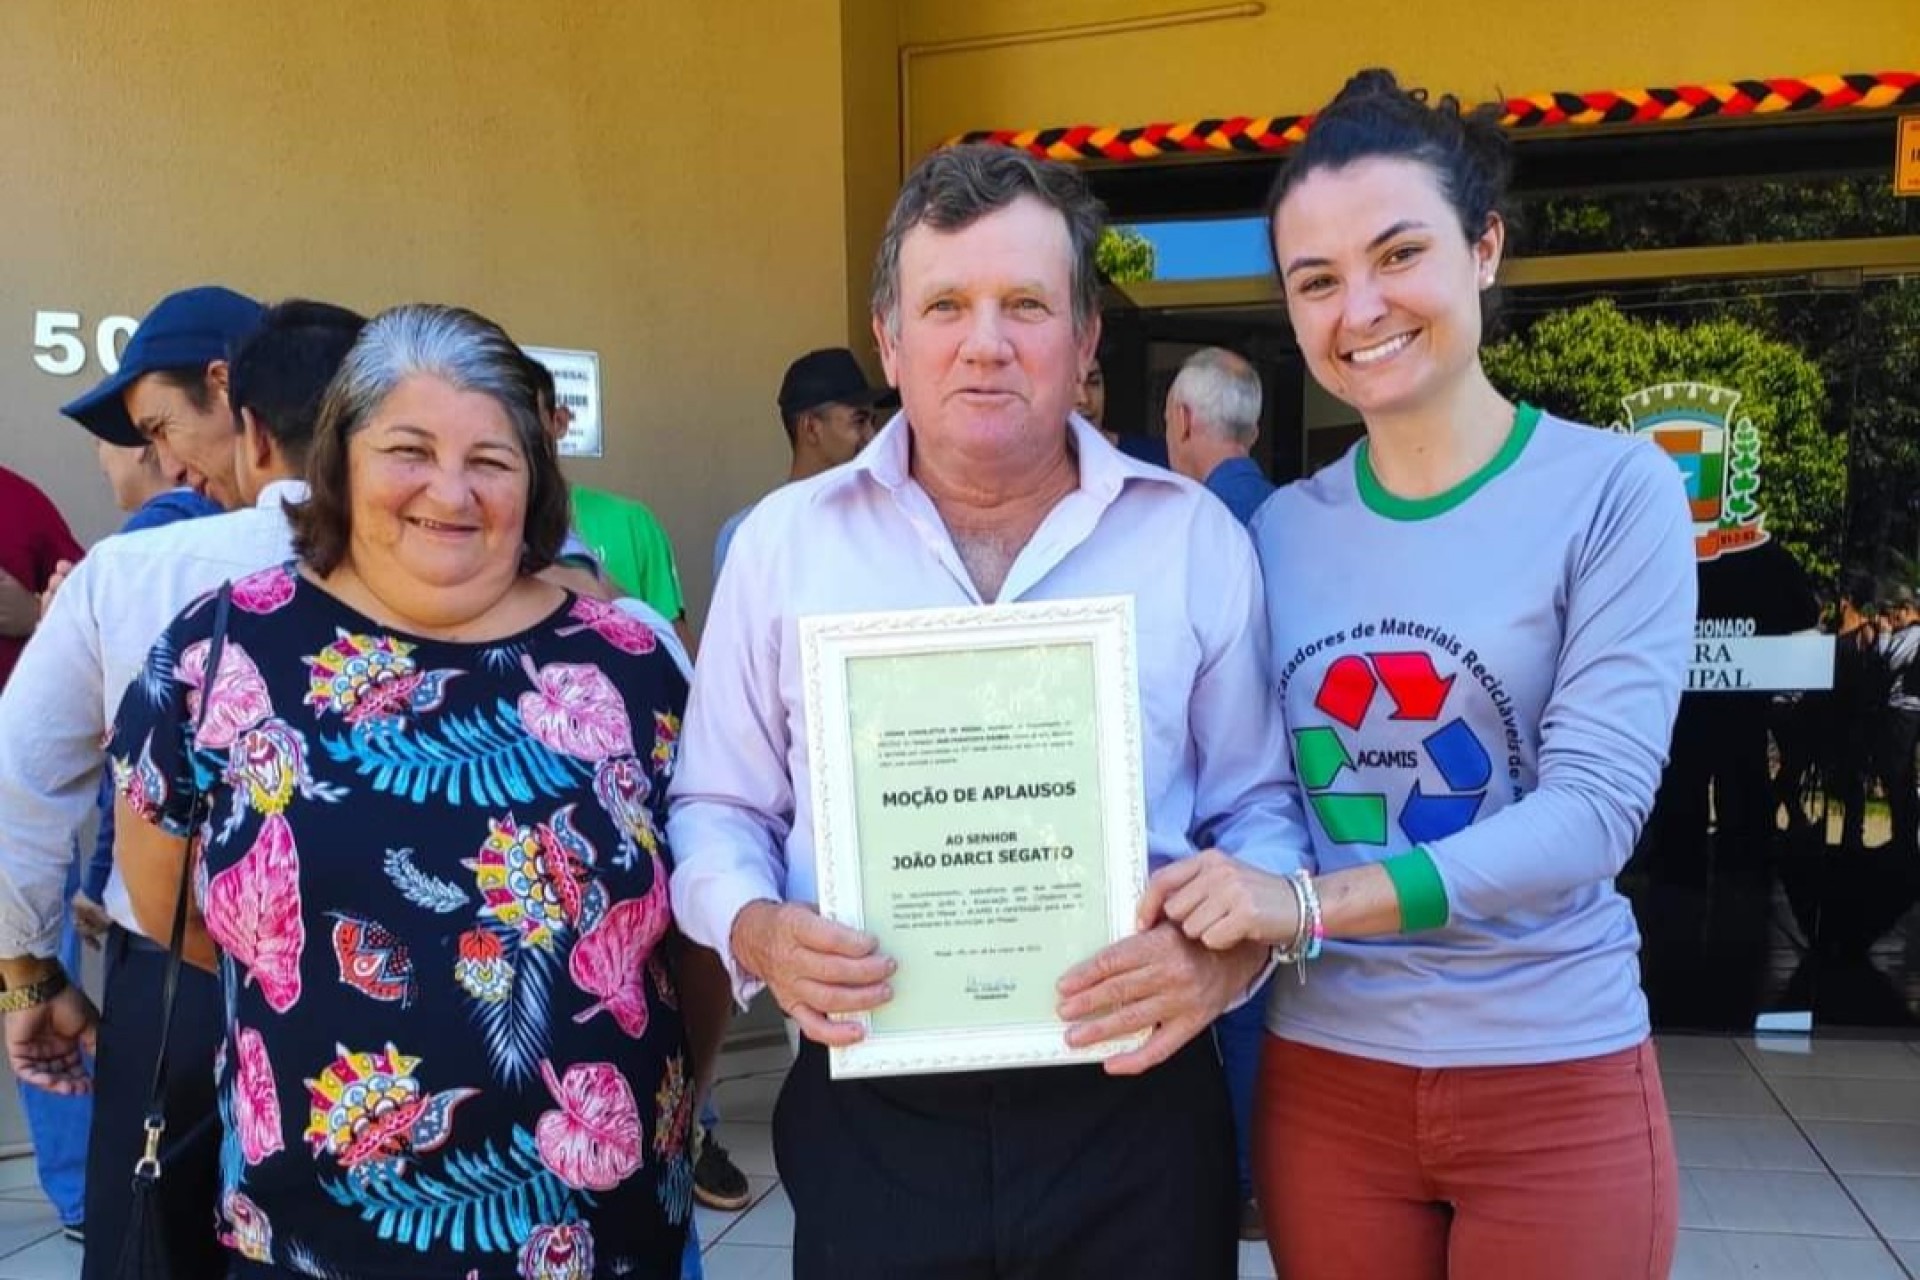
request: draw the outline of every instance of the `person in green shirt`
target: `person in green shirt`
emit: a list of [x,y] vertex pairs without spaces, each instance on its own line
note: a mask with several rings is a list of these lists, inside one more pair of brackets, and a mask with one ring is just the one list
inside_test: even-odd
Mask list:
[[[670,541],[655,516],[643,503],[622,496],[576,484],[570,486],[574,517],[574,527],[619,594],[644,600],[662,615],[677,622],[684,616],[684,599]],[[562,407],[556,416],[564,417],[567,411]]]

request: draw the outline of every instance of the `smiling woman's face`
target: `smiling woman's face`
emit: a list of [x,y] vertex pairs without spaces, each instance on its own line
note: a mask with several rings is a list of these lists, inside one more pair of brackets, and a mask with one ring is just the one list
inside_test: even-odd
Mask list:
[[1497,268],[1505,229],[1496,216],[1480,238],[1469,242],[1433,168],[1411,159],[1371,158],[1338,169],[1315,169],[1290,190],[1274,215],[1272,234],[1290,321],[1311,373],[1324,389],[1366,414],[1415,412],[1425,404],[1441,403],[1477,363],[1482,328],[1480,298]]
[[507,412],[488,395],[458,390],[436,377],[418,374],[399,383],[348,442],[350,510],[350,559],[361,576],[410,581],[426,589],[468,586],[487,580],[507,582],[519,574],[530,488],[530,470]]

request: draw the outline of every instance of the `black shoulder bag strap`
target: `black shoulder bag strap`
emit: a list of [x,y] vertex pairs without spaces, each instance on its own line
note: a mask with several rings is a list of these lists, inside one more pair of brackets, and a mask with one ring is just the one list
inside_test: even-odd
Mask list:
[[[168,1048],[177,997],[195,858],[194,844],[211,811],[210,791],[197,791],[187,826],[188,834],[172,922],[161,996],[161,1024],[144,1121],[144,1149],[133,1171],[133,1201],[116,1273],[122,1278],[167,1276],[166,1252],[162,1238],[165,1226],[154,1200],[154,1187],[162,1175],[161,1144],[166,1130],[165,1099]],[[202,683],[200,707],[193,726],[195,742],[206,719],[226,641],[231,604],[232,583],[223,584],[216,599],[214,621]]]

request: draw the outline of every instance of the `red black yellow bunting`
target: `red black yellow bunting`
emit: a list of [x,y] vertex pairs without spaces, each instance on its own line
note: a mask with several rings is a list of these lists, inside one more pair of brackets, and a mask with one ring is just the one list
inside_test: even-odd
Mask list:
[[[1860,109],[1884,109],[1920,105],[1920,71],[1825,75],[1654,88],[1530,94],[1507,99],[1502,124],[1511,129],[1664,123],[1720,117],[1737,117]],[[1257,153],[1282,151],[1302,141],[1311,125],[1312,116],[1238,117],[1132,127],[1073,126],[1030,130],[979,130],[959,135],[947,144],[987,142],[1024,149],[1039,156],[1060,160],[1140,161],[1190,153]]]

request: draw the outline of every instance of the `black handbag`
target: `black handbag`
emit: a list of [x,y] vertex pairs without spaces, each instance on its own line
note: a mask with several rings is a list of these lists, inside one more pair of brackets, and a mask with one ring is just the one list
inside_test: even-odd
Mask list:
[[[158,1200],[157,1185],[163,1174],[162,1145],[167,1126],[164,1105],[167,1076],[167,1054],[177,994],[196,851],[191,843],[210,816],[212,798],[206,791],[197,792],[188,822],[189,844],[183,859],[161,995],[161,1026],[145,1114],[143,1153],[134,1166],[127,1226],[113,1274],[117,1280],[208,1280],[175,1275],[167,1245],[168,1226]],[[232,582],[222,585],[217,598],[199,711],[195,721],[195,738],[205,721],[226,640],[231,602]],[[182,1224],[197,1230],[211,1230],[212,1223]]]

